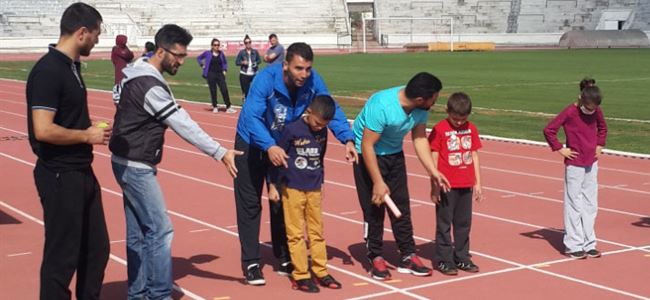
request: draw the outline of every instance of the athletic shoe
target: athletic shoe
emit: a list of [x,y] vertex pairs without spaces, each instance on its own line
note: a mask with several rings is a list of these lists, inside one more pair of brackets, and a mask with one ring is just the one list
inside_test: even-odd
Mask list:
[[212,112],[214,113],[218,113],[219,112],[219,108],[217,107],[213,107]]
[[318,281],[321,286],[326,287],[332,289],[339,289],[342,287],[341,283],[336,280],[330,275],[327,275],[321,278],[317,278]]
[[416,276],[431,276],[432,272],[430,268],[424,266],[417,255],[412,254],[407,256],[403,257],[397,269],[399,273],[412,274]]
[[232,114],[238,112],[234,109],[232,108],[228,108],[224,111],[227,113]]
[[289,261],[282,263],[278,268],[278,269],[277,273],[282,276],[291,276],[292,272],[293,272],[294,268],[291,262]]
[[465,262],[458,262],[456,263],[456,267],[461,270],[472,273],[475,273],[479,272],[479,267],[476,265],[470,260],[469,260]]
[[592,249],[588,251],[587,250],[586,254],[588,257],[593,258],[597,258],[601,257],[601,252],[596,249]]
[[576,251],[574,252],[566,252],[566,255],[571,258],[578,259],[584,259],[588,256],[587,255],[584,251]]
[[437,266],[438,271],[445,275],[448,275],[453,276],[458,274],[457,268],[453,264],[444,262],[439,262]]
[[315,284],[311,278],[307,279],[303,279],[295,281],[292,285],[293,289],[309,293],[318,293],[320,290],[316,284]]
[[371,277],[377,280],[389,280],[391,277],[391,275],[387,268],[385,260],[380,256],[378,256],[371,260],[372,266],[370,273]]
[[246,273],[245,271],[246,282],[250,285],[265,285],[265,280],[261,271],[259,264],[252,264],[247,267]]

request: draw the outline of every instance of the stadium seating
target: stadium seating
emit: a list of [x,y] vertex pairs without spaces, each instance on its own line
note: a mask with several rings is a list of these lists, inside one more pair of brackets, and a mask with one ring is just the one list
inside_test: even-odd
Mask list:
[[[264,40],[269,33],[274,32],[279,34],[283,43],[301,40],[323,45],[345,45],[351,42],[351,31],[346,0],[319,0],[309,1],[287,0],[220,0],[216,1],[196,0],[85,0],[100,11],[104,17],[104,37],[111,37],[117,34],[127,34],[132,42],[140,45],[146,40],[150,40],[160,26],[167,23],[176,23],[189,29],[197,39],[194,44],[207,45],[210,38],[216,36],[226,40],[239,41],[245,33],[257,40]],[[650,0],[374,0],[375,17],[382,18],[405,17],[450,17],[454,19],[454,33],[460,37],[472,36],[472,41],[493,41],[497,43],[507,43],[513,39],[506,35],[514,33],[545,43],[556,40],[565,32],[573,30],[601,30],[613,26],[623,29],[638,29],[650,32]],[[74,0],[34,0],[30,1],[0,0],[0,33],[5,45],[19,44],[26,37],[54,39],[58,34],[58,23],[61,13]],[[382,26],[381,43],[401,40],[390,35],[417,33],[433,33],[430,25],[416,25],[405,22],[391,22],[389,26]],[[100,48],[112,45],[111,39],[100,40]],[[430,40],[418,41],[411,39],[410,42],[435,42]],[[544,39],[533,35],[545,33]],[[1,50],[12,46],[0,46]]]
[[[226,0],[216,1],[194,0],[159,0],[155,1],[145,0],[85,0],[100,11],[104,18],[104,36],[113,36],[117,34],[126,34],[132,37],[152,37],[162,24],[175,23],[189,29],[195,37],[211,38],[217,36],[241,40],[244,34],[266,38],[271,31],[286,36],[301,36],[305,35],[330,36],[329,40],[335,43],[340,36],[349,35],[348,16],[344,0],[332,0],[308,1],[286,0],[267,1],[263,0]],[[58,21],[64,9],[74,1],[68,0],[46,0],[24,1],[0,0],[0,31],[3,37],[29,37],[58,36]]]
[[[382,18],[401,17],[453,17],[455,21],[454,31],[462,33],[557,33],[572,30],[592,30],[605,28],[597,28],[604,12],[611,11],[628,11],[628,18],[624,19],[625,27],[620,29],[632,29],[650,30],[650,2],[646,0],[639,1],[635,0],[375,0],[375,7],[376,17]],[[399,31],[400,27],[393,30]]]

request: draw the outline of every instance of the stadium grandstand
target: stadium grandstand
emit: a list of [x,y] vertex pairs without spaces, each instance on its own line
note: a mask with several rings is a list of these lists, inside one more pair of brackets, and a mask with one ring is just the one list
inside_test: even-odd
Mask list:
[[[612,35],[617,31],[636,29],[647,35],[650,30],[650,0],[373,0],[326,0],[308,1],[286,0],[269,1],[259,0],[222,0],[218,1],[188,0],[183,1],[167,0],[152,1],[144,0],[87,0],[104,15],[104,36],[129,35],[129,45],[137,47],[152,39],[153,34],[164,23],[175,23],[188,28],[196,38],[192,46],[198,48],[205,47],[214,35],[225,41],[239,42],[246,33],[257,41],[265,41],[269,33],[278,33],[285,44],[300,40],[320,48],[356,49],[364,36],[369,45],[377,47],[402,47],[405,43],[443,41],[472,41],[511,45],[534,45],[557,46],[561,36],[568,31],[608,30]],[[72,0],[40,0],[28,1],[0,0],[0,51],[10,51],[36,49],[40,51],[58,35],[58,20],[63,10]],[[111,48],[112,39],[103,39],[97,47]]]

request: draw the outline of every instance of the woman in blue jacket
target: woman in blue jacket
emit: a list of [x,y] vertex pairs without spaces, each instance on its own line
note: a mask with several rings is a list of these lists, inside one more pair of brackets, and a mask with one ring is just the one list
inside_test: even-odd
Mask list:
[[243,95],[242,100],[245,100],[249,90],[251,83],[257,72],[259,64],[261,63],[261,58],[257,50],[252,48],[252,43],[250,37],[246,34],[244,41],[245,49],[242,49],[238,54],[236,60],[236,65],[240,67],[240,84],[242,91]]
[[227,71],[227,61],[223,52],[220,48],[220,42],[218,39],[214,38],[211,43],[211,50],[207,50],[197,57],[197,60],[202,69],[202,75],[207,81],[210,92],[212,106],[214,114],[218,112],[217,101],[217,86],[219,87],[226,106],[226,113],[235,113],[236,111],[232,109],[225,78]]

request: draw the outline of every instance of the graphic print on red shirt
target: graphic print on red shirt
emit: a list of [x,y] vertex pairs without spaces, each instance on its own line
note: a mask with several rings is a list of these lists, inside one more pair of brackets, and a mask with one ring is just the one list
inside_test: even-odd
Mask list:
[[438,170],[445,175],[450,182],[452,188],[462,188],[473,187],[475,180],[475,173],[473,163],[472,152],[481,148],[481,144],[476,127],[469,121],[458,128],[454,129],[446,118],[435,125],[428,138],[431,151],[438,152]]

